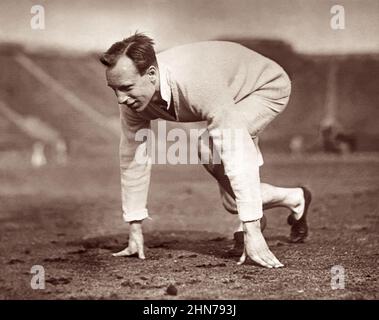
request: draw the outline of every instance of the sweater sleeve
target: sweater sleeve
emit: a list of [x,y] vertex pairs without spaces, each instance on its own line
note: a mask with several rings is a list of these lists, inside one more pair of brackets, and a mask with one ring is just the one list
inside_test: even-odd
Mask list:
[[151,158],[148,152],[148,137],[150,130],[150,121],[142,119],[132,111],[124,107],[120,107],[121,129],[121,136],[119,149],[121,182],[122,202],[123,218],[125,222],[137,220],[142,220],[148,217],[148,211],[146,207],[151,171]]
[[262,207],[262,201],[260,193],[259,165],[258,150],[251,136],[250,136],[246,122],[242,114],[232,111],[235,107],[235,103],[226,84],[219,83],[217,84],[213,83],[212,86],[206,86],[196,85],[192,88],[187,90],[188,96],[193,108],[196,112],[201,114],[201,117],[207,121],[209,134],[213,141],[214,150],[224,166],[225,173],[228,177],[232,188],[235,195],[238,214],[241,221],[249,221],[261,218],[263,214]]

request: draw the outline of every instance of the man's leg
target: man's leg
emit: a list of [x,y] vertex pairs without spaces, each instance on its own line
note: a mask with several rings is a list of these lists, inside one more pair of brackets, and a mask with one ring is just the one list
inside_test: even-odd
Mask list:
[[[307,212],[312,199],[311,192],[306,187],[290,188],[286,188],[278,187],[264,183],[260,183],[264,210],[279,207],[284,207],[290,210],[291,212],[287,219],[288,224],[291,226],[290,241],[294,243],[304,242],[308,235]],[[240,248],[242,239],[242,235],[235,235],[235,239],[241,243],[235,245]],[[242,226],[241,224],[237,233],[242,233]]]
[[[286,188],[274,186],[266,183],[260,183],[260,187],[263,204],[263,209],[265,210],[277,207],[284,207],[290,210],[292,215],[295,220],[300,220],[303,215],[306,202],[306,199],[303,188],[299,187],[293,188]],[[227,211],[233,214],[238,214],[235,201],[235,197],[228,178],[223,172],[222,165],[209,165],[203,164],[206,169],[218,182],[223,205]],[[242,227],[241,224],[237,231],[242,231]]]
[[305,201],[303,191],[303,189],[299,187],[297,188],[286,188],[274,186],[266,183],[260,183],[261,192],[263,203],[263,210],[279,207],[284,207],[289,209],[293,214],[295,219],[298,220],[302,217],[304,211]]
[[[277,207],[284,207],[289,209],[293,215],[295,220],[299,220],[302,216],[304,212],[305,202],[304,193],[302,187],[290,188],[286,188],[274,186],[266,183],[260,183],[260,187],[263,204],[263,209],[265,210]],[[237,214],[234,194],[231,188],[228,184],[226,175],[219,180],[216,174],[212,174],[219,182],[220,191],[225,209],[233,214]],[[207,169],[208,173],[210,171]]]
[[[295,220],[300,220],[304,210],[304,197],[302,188],[288,188],[278,187],[265,183],[260,183],[260,188],[263,205],[264,210],[276,207],[285,207],[293,212]],[[219,185],[221,195],[225,209],[232,214],[237,214],[237,207],[235,201],[235,196],[230,183],[229,179],[225,173],[223,163],[214,163],[213,150],[212,142],[210,140],[208,159],[208,163],[203,164],[204,168],[216,179]],[[202,159],[201,151],[199,148],[199,158]],[[201,141],[199,141],[200,145]]]
[[[287,208],[291,211],[291,215],[294,221],[299,221],[303,215],[306,203],[306,196],[304,193],[304,189],[300,187],[296,188],[288,188],[278,187],[265,183],[260,183],[260,188],[263,205],[264,210],[277,207],[283,207]],[[207,163],[203,164],[204,168],[217,180],[219,187],[223,205],[227,211],[233,214],[238,214],[235,200],[235,196],[227,176],[225,173],[223,163],[214,163],[213,150],[213,146],[211,141],[209,141],[209,145]],[[242,232],[242,225],[241,223],[236,231],[235,238],[236,242],[242,242],[244,237],[240,234],[236,234],[240,231]],[[261,222],[262,231],[266,225],[266,218],[264,217]],[[201,152],[204,151],[204,143],[202,149],[199,149],[199,156],[202,160],[202,156]],[[297,239],[299,235],[296,237],[291,233],[291,240]],[[292,242],[301,242],[306,236],[303,238]],[[201,146],[201,139],[198,144]],[[205,139],[205,134],[202,138]]]

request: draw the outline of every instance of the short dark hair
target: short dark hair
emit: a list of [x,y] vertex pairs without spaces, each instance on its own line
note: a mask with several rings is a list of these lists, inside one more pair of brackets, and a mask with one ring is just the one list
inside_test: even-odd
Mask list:
[[147,70],[149,66],[153,65],[157,66],[157,62],[154,47],[154,41],[150,38],[142,33],[135,33],[135,34],[127,38],[113,44],[100,58],[100,62],[104,65],[108,67],[113,67],[117,62],[120,57],[124,55],[130,58],[133,62],[137,69],[141,75]]

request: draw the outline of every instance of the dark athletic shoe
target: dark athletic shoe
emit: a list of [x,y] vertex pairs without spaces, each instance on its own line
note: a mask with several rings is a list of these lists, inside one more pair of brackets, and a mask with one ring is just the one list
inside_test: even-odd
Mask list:
[[298,220],[295,219],[293,214],[290,214],[287,219],[288,224],[291,226],[290,241],[290,242],[295,243],[302,243],[307,238],[308,234],[307,214],[308,212],[309,206],[312,200],[312,195],[310,191],[310,190],[305,187],[301,187],[302,191],[303,189],[305,203],[303,216]]

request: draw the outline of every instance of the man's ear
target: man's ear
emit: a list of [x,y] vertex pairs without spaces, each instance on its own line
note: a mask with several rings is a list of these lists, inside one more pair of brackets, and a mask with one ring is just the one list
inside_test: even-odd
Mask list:
[[157,74],[158,74],[157,69],[155,66],[150,66],[147,70],[146,72],[151,82],[154,83],[156,82]]

